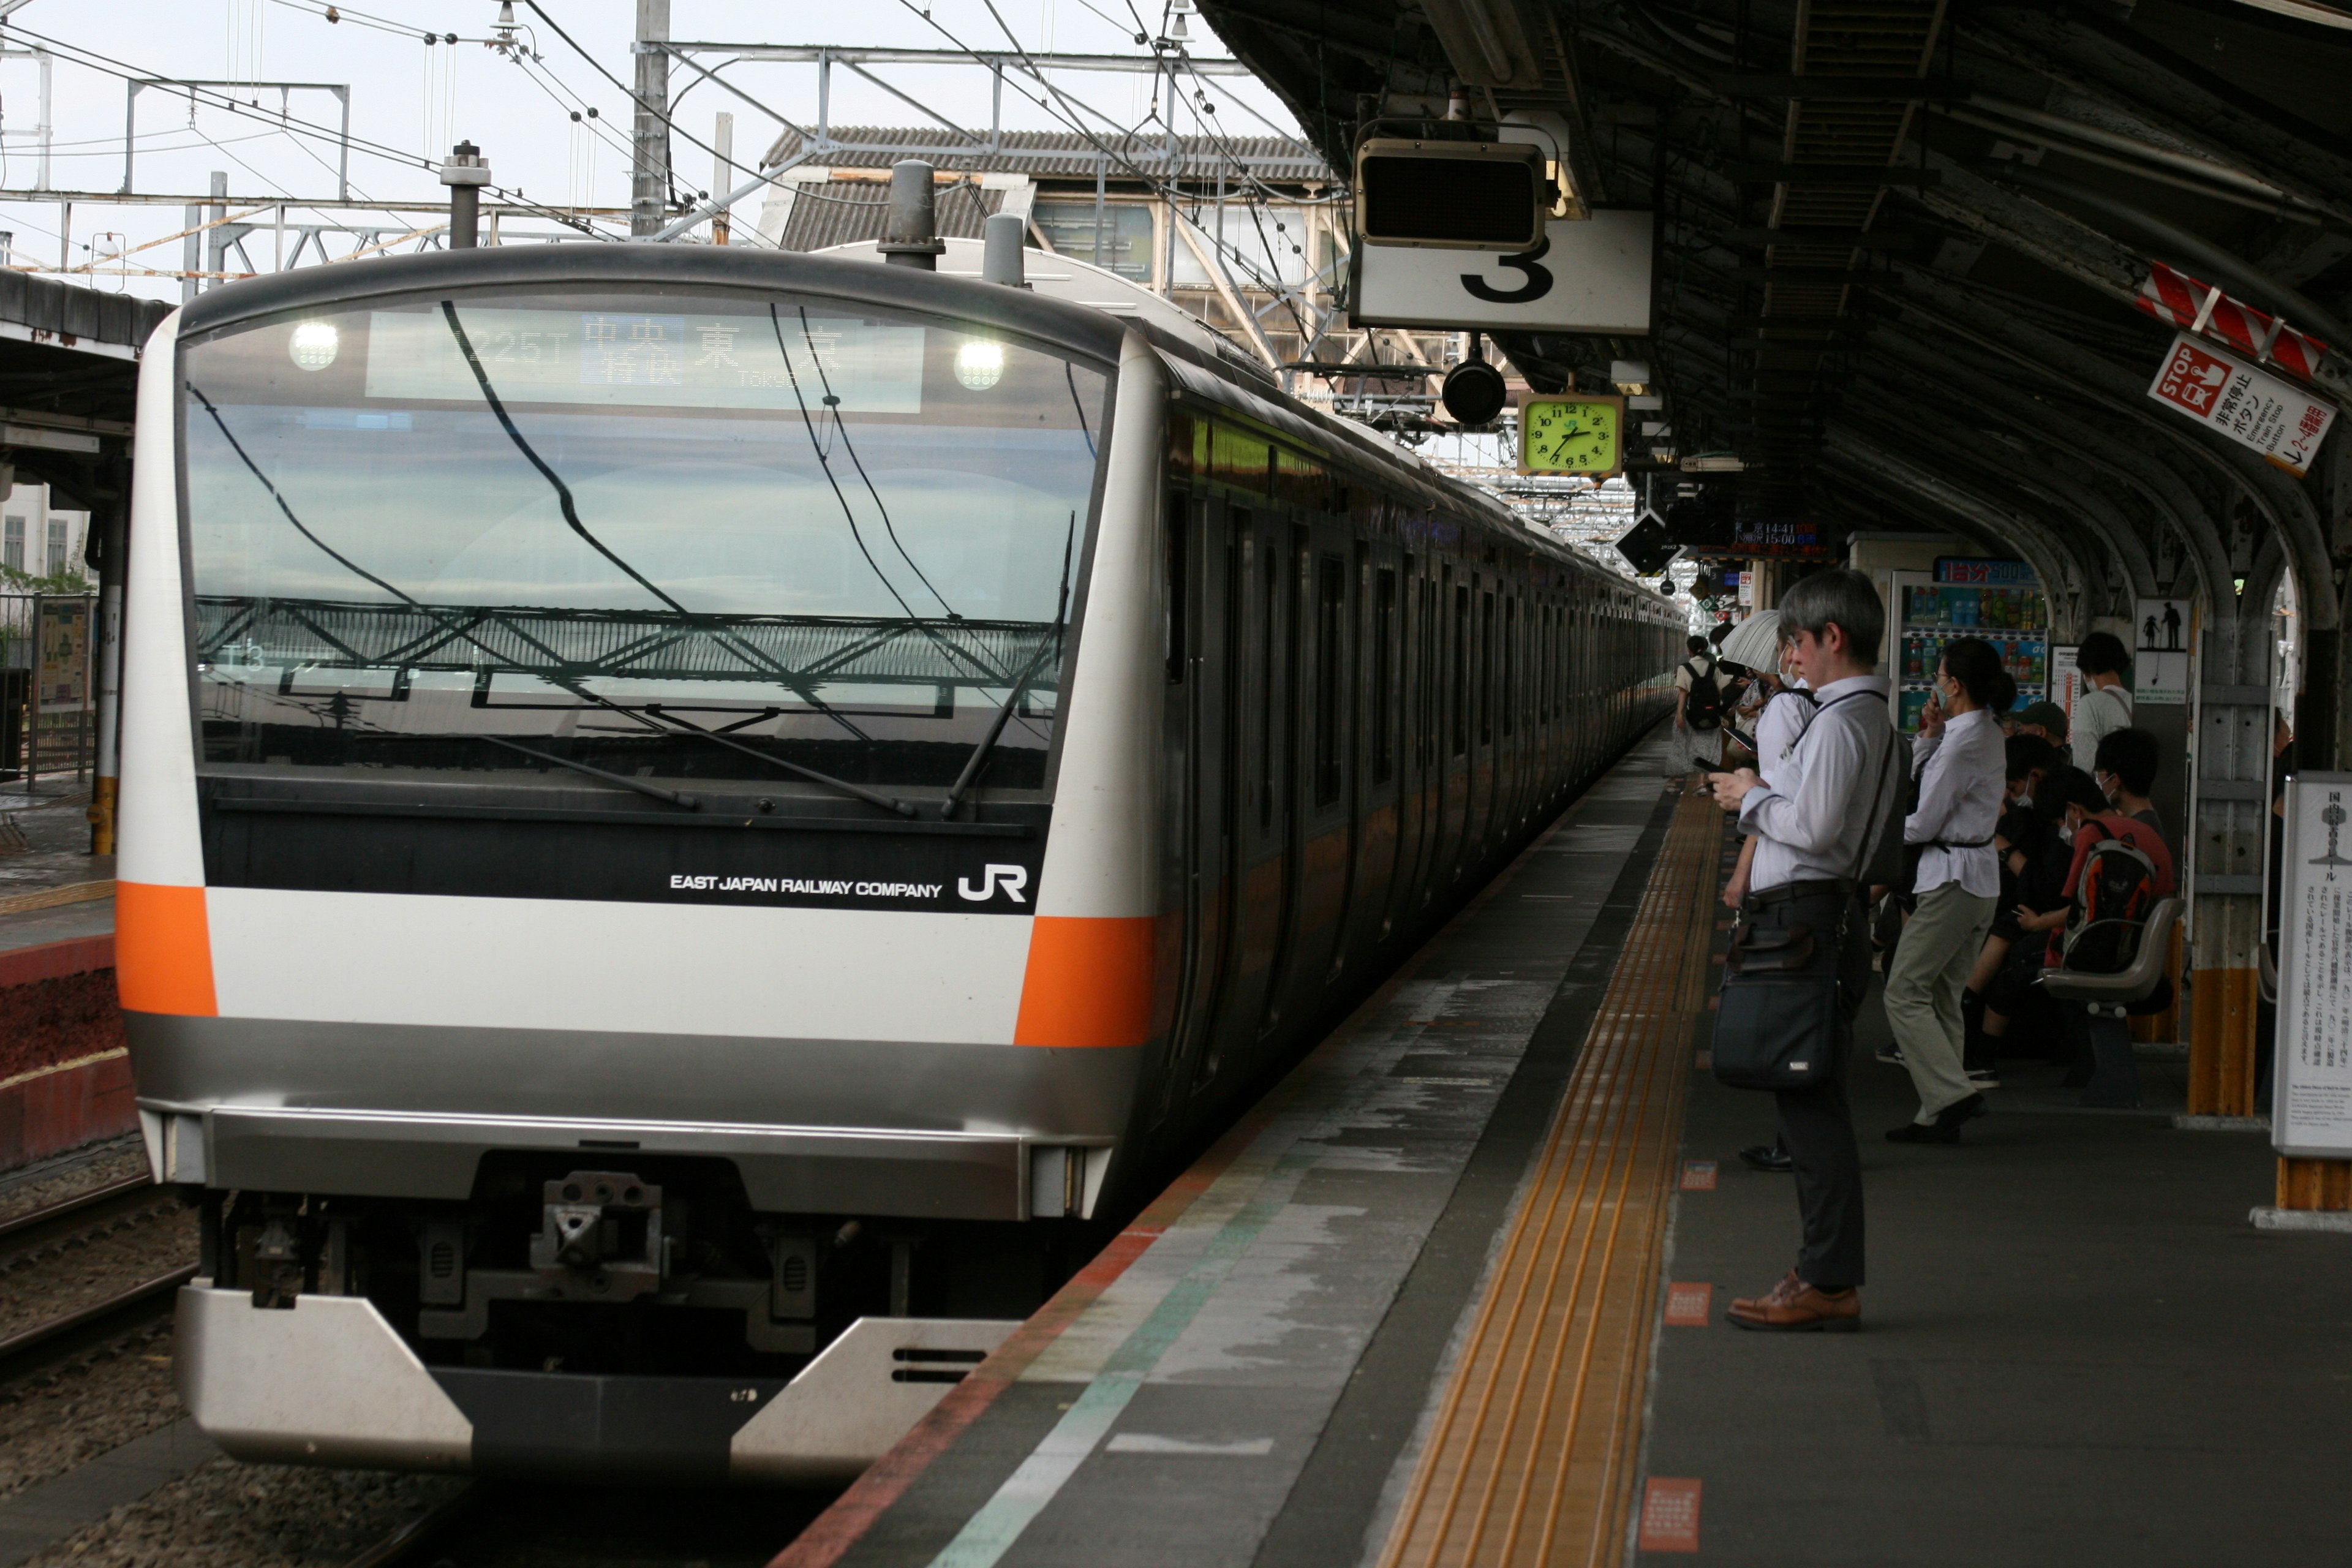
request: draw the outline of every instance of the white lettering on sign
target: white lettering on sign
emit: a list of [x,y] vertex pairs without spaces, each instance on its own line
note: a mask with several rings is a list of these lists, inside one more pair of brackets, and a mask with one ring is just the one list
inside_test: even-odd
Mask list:
[[960,879],[957,889],[962,899],[973,901],[984,901],[993,899],[1001,885],[1005,895],[1016,903],[1026,902],[1023,892],[1028,879],[1028,869],[1020,866],[991,864],[984,867],[981,883],[977,888],[967,879]]
[[2147,395],[2228,436],[2297,477],[2304,477],[2338,410],[2280,377],[2233,358],[2185,332],[2179,334]]
[[[667,880],[672,890],[779,893],[803,896],[832,897],[934,899],[943,895],[945,885],[839,879],[814,879],[769,877],[672,874]],[[1011,868],[1025,880],[1025,870]]]

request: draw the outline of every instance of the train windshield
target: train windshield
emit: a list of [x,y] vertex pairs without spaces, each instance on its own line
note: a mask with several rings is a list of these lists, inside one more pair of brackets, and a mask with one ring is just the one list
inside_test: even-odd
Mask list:
[[816,298],[686,296],[650,290],[629,294],[487,294],[308,313],[228,333],[184,350],[184,447],[203,760],[215,773],[552,768],[552,755],[628,777],[758,781],[786,795],[824,791],[779,762],[875,790],[945,794],[992,734],[976,786],[989,799],[1042,790],[1109,390],[1101,371],[987,332]]

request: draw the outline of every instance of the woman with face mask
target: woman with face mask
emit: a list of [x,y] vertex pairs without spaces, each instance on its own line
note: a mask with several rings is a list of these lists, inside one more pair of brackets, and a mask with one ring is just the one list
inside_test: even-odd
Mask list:
[[1886,976],[1884,997],[1892,1033],[1921,1100],[1914,1121],[1887,1133],[1889,1142],[1957,1143],[1964,1122],[1984,1113],[1984,1099],[1965,1076],[1962,992],[1990,926],[2000,889],[1999,866],[1992,841],[2006,788],[2006,761],[1997,707],[2015,691],[1989,643],[1963,637],[1945,646],[1934,696],[1923,713],[1915,762],[1919,784],[1917,806],[1905,821],[1905,842],[1921,850],[1913,889],[1917,900]]

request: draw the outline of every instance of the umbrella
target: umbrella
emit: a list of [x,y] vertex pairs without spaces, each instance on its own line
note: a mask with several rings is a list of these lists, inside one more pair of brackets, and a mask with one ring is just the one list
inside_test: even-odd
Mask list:
[[1780,618],[1777,609],[1763,609],[1738,624],[1721,644],[1718,656],[1722,660],[1765,672],[1777,672],[1779,668],[1778,647]]

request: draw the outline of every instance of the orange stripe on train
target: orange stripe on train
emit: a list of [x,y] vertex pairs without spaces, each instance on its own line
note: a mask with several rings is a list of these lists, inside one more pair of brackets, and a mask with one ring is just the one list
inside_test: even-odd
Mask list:
[[127,1011],[183,1016],[217,1016],[205,888],[118,882],[116,892],[116,968],[121,1005]]
[[1014,1036],[1015,1045],[1052,1047],[1129,1047],[1142,1045],[1150,1035],[1155,947],[1155,921],[1151,917],[1104,918],[1035,916]]

